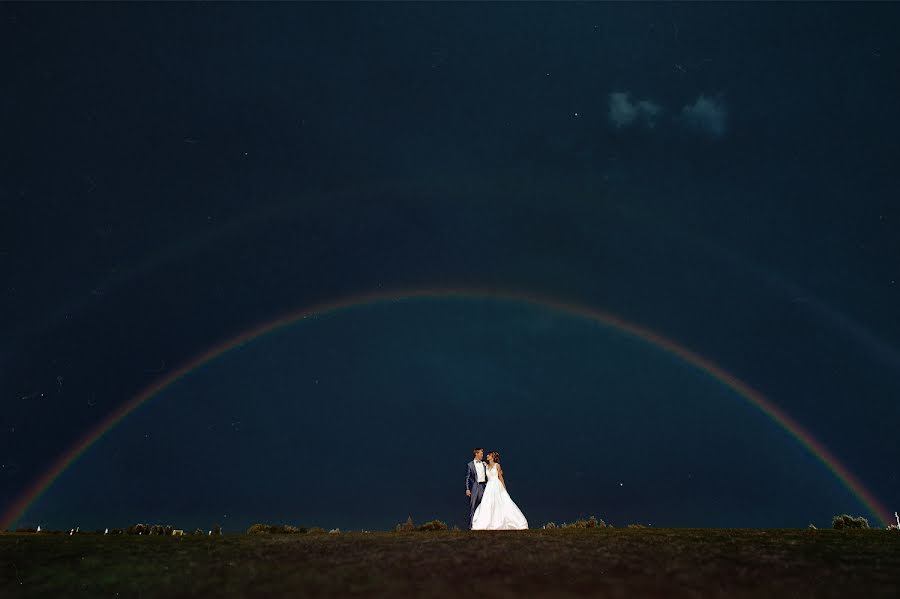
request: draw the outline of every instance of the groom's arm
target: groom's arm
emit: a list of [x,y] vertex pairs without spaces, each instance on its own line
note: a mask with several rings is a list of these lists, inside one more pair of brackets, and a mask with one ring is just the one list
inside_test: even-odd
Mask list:
[[467,463],[466,485],[466,494],[468,497],[471,493],[471,486],[470,482],[472,479],[470,466]]

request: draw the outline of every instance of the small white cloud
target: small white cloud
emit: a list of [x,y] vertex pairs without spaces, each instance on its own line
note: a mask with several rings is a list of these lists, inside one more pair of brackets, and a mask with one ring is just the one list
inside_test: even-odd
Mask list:
[[655,126],[657,117],[663,111],[661,106],[649,100],[642,100],[638,102],[632,102],[628,92],[614,92],[609,95],[609,110],[608,117],[611,124],[617,128],[621,128],[632,125],[636,122],[642,122],[651,127]]
[[628,93],[617,92],[609,94],[609,119],[611,124],[618,128],[621,128],[631,124],[637,116],[637,107],[630,102]]
[[727,121],[727,111],[721,101],[701,94],[693,104],[684,106],[681,113],[682,121],[688,126],[703,132],[713,137],[721,137],[725,134]]
[[637,104],[638,111],[646,123],[651,128],[655,126],[657,117],[662,111],[662,107],[654,102],[647,100],[642,100]]

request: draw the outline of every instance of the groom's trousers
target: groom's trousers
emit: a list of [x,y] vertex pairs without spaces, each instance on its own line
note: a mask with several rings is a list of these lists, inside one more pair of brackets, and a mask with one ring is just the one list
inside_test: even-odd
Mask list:
[[486,483],[480,483],[476,482],[471,490],[470,503],[470,510],[468,523],[469,529],[471,529],[474,515],[476,509],[481,502]]

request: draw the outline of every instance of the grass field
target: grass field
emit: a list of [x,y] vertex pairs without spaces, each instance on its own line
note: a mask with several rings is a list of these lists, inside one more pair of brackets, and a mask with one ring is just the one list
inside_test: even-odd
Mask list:
[[878,530],[852,531],[776,529],[569,529],[510,532],[441,532],[266,535],[226,535],[222,537],[190,537],[15,534],[0,534],[0,555],[3,567],[0,579],[0,597],[182,597],[427,596],[466,597],[479,596],[706,597],[900,597],[900,532]]

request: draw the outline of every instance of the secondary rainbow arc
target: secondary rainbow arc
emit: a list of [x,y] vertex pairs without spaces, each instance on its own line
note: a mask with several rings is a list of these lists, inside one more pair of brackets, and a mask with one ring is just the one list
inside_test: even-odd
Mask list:
[[673,355],[710,376],[759,409],[783,428],[830,470],[884,526],[893,516],[858,478],[854,475],[820,442],[790,416],[753,388],[704,357],[664,336],[609,312],[524,291],[475,288],[426,288],[375,292],[353,296],[296,310],[276,319],[251,328],[233,338],[206,351],[166,375],[120,406],[84,435],[67,451],[9,507],[0,524],[1,529],[8,529],[18,521],[31,504],[39,498],[65,470],[75,462],[95,442],[141,405],[186,375],[239,346],[307,318],[371,304],[418,299],[483,299],[530,304],[589,320],[637,338]]

